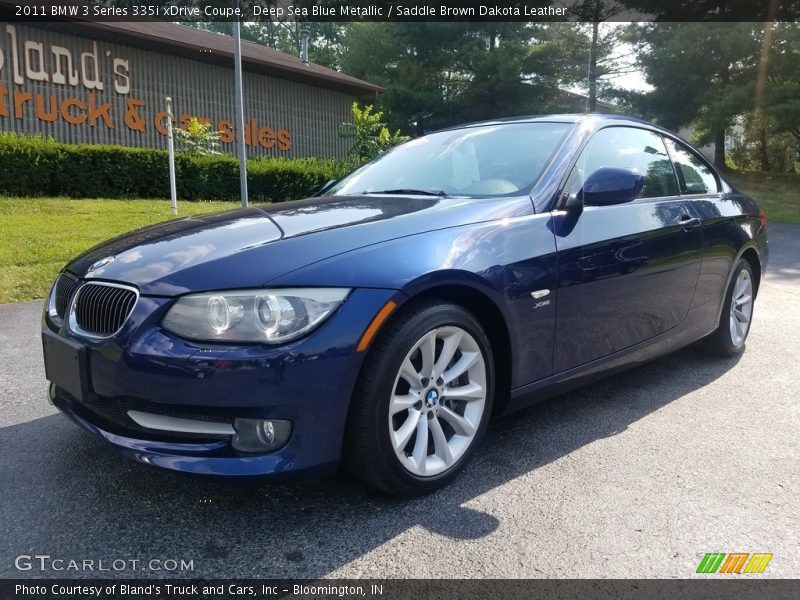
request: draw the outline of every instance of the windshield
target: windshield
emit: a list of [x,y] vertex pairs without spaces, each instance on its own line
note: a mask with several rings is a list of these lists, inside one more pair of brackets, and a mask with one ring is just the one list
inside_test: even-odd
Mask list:
[[513,123],[474,127],[435,133],[415,139],[396,147],[342,179],[327,192],[332,195],[355,195],[367,193],[428,194],[483,197],[526,193],[536,183],[572,123]]

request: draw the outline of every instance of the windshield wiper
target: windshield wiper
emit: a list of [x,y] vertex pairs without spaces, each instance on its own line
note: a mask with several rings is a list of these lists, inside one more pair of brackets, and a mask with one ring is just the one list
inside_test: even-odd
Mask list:
[[447,197],[451,196],[442,190],[424,190],[405,188],[399,188],[401,189],[379,190],[372,190],[363,192],[366,194],[388,194],[411,195],[421,195],[430,196]]

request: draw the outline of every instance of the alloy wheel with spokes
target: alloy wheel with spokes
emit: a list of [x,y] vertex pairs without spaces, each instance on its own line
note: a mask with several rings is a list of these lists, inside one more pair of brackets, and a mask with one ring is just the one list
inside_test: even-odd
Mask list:
[[493,406],[495,373],[493,350],[488,336],[479,320],[464,307],[442,299],[419,299],[409,303],[390,319],[374,343],[362,368],[352,401],[345,440],[345,463],[350,472],[374,487],[394,495],[409,497],[429,493],[446,485],[458,475],[477,448],[486,430]]
[[416,476],[423,477],[440,474],[455,464],[471,445],[483,416],[486,398],[486,365],[478,343],[468,332],[456,326],[445,326],[428,331],[412,348],[406,356],[396,377],[390,402],[388,423],[393,449],[402,466]]
[[715,355],[723,357],[732,357],[741,353],[744,349],[752,322],[755,299],[758,285],[752,266],[746,259],[740,259],[734,267],[724,300],[717,328],[707,339],[706,347]]
[[752,279],[748,270],[744,269],[740,271],[734,284],[731,300],[729,322],[731,341],[735,347],[740,347],[744,342],[748,332],[752,316],[753,304],[753,288]]

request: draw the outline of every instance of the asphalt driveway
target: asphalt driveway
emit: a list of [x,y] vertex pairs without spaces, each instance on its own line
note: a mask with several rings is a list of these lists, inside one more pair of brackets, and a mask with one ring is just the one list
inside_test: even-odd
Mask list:
[[[747,350],[739,360],[709,359],[695,346],[617,377],[545,403],[493,425],[489,437],[466,473],[447,489],[421,500],[398,501],[376,496],[344,477],[304,484],[243,486],[188,478],[131,464],[57,414],[47,401],[39,338],[40,301],[0,307],[0,577],[81,576],[81,572],[18,571],[14,565],[17,556],[37,554],[66,559],[105,561],[128,559],[193,561],[193,570],[173,574],[197,577],[650,577],[691,577],[705,552],[771,552],[775,555],[764,576],[800,577],[800,227],[770,224],[771,263],[758,300]],[[127,568],[115,574],[126,578],[168,574]]]

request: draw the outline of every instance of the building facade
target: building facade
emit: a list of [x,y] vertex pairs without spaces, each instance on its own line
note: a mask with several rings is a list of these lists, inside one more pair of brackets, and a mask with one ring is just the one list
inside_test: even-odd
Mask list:
[[[45,135],[65,143],[114,144],[139,147],[166,148],[166,97],[172,98],[175,127],[194,117],[209,123],[221,134],[221,150],[236,154],[236,136],[234,105],[233,43],[230,37],[164,22],[66,23],[39,25],[0,22],[0,130]],[[350,120],[350,106],[354,100],[373,102],[380,87],[255,44],[243,42],[242,54],[245,122],[244,135],[248,156],[319,157],[345,158],[350,143],[339,136],[341,124]]]

